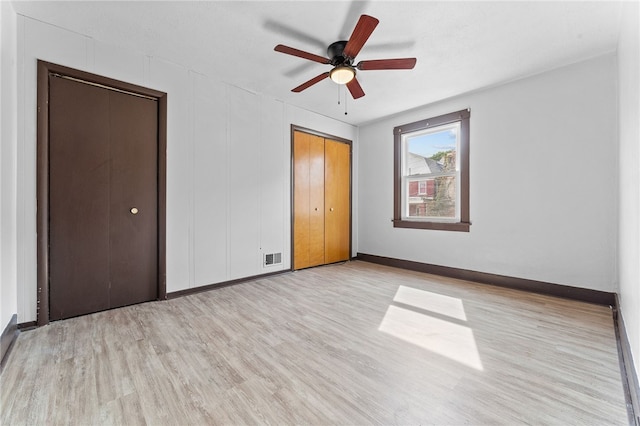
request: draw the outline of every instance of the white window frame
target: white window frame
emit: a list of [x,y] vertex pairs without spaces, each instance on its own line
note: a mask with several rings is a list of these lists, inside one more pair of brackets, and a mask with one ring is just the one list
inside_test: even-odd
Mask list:
[[[402,212],[402,220],[411,221],[433,222],[454,223],[460,221],[460,161],[458,153],[460,148],[460,136],[461,130],[460,121],[452,123],[444,124],[413,132],[406,133],[402,135],[402,149],[403,155],[402,161],[403,165],[402,182],[403,205]],[[409,140],[413,138],[431,134],[444,132],[456,129],[456,160],[455,171],[447,172],[409,175],[410,171],[408,167],[409,149]],[[409,182],[418,181],[418,195],[421,194],[419,190],[420,181],[425,181],[425,195],[426,193],[426,180],[449,176],[455,177],[455,213],[453,217],[428,216],[409,216],[410,204],[410,198],[408,194]]]

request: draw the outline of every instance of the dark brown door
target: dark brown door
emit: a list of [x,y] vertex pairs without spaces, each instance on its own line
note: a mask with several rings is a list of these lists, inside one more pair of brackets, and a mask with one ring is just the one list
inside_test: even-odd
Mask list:
[[49,286],[50,320],[61,319],[126,305],[157,299],[158,295],[158,169],[157,101],[50,75],[49,112]]

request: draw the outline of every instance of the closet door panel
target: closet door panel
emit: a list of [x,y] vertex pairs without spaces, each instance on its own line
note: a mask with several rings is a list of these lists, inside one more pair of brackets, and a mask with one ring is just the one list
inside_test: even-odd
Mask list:
[[351,208],[350,192],[351,184],[351,145],[303,132],[294,131],[293,152],[293,269],[299,269],[347,260],[350,258]]
[[310,167],[309,146],[310,148],[309,135],[295,131],[293,152],[294,184],[294,247],[294,269],[299,269],[309,267],[310,215],[309,171]]
[[157,186],[158,174],[158,140],[157,127],[158,108],[157,101],[116,92],[110,92],[110,128],[111,166],[110,199],[110,258],[111,264],[110,275],[110,308],[118,307],[158,299],[158,190]]
[[325,143],[325,262],[330,263],[348,260],[350,256],[350,186],[350,145],[327,139]]
[[49,92],[49,299],[41,302],[49,304],[49,320],[56,320],[157,299],[158,291],[158,106],[156,101],[120,92],[51,74]]
[[310,135],[309,154],[309,194],[310,198],[309,213],[310,236],[309,243],[309,266],[315,266],[325,264],[325,218],[324,214],[325,198],[325,154],[324,139],[320,137]]
[[57,320],[108,309],[110,292],[110,250],[109,246],[110,210],[110,198],[109,91],[75,81],[50,76],[49,129],[49,263],[50,272],[49,281],[50,299],[41,302],[50,304],[50,320]]

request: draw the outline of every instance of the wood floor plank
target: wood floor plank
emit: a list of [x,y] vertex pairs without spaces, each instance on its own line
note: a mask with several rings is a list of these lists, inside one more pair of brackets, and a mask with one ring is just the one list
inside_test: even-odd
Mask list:
[[295,424],[464,424],[627,425],[627,418],[611,311],[606,307],[355,261],[260,279],[167,301],[141,304],[57,322],[19,335],[0,378],[0,424],[7,425],[70,424],[162,425]]

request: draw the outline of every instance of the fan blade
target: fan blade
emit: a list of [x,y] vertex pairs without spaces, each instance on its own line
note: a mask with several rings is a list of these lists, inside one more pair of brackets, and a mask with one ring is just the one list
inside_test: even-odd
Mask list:
[[325,73],[319,75],[304,83],[293,89],[292,88],[292,92],[296,92],[296,93],[300,92],[321,81],[328,77],[329,77],[329,72],[325,72]]
[[350,82],[346,84],[346,85],[354,99],[357,99],[364,96],[365,94],[362,88],[356,78],[354,77]]
[[343,55],[350,58],[355,58],[378,24],[379,20],[373,17],[362,14],[343,51]]
[[403,58],[399,59],[368,60],[359,62],[356,67],[360,70],[379,70],[402,69],[413,69],[416,63],[416,58]]
[[275,51],[306,59],[324,64],[329,64],[330,60],[327,58],[297,49],[280,44],[274,48]]

